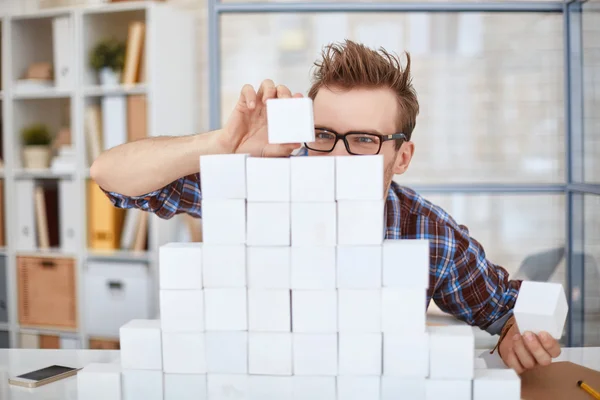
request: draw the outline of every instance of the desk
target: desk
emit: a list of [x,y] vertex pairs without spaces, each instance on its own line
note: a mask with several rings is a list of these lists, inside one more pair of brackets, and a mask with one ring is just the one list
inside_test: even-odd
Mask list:
[[[55,364],[60,364],[77,367],[82,367],[91,362],[119,362],[119,350],[47,350],[25,349],[0,349],[0,399],[5,400],[77,400],[77,394],[76,377],[72,377],[34,389],[30,389],[12,386],[8,384],[8,377]],[[570,361],[594,369],[600,370],[600,347],[591,347],[587,348],[563,348],[561,356],[554,361]],[[488,350],[476,350],[475,368],[497,368],[503,365],[497,354],[490,355]]]

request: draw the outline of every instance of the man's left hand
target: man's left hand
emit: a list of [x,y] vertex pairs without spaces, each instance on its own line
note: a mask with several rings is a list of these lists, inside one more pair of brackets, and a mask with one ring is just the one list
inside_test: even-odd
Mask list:
[[546,332],[542,332],[537,335],[531,332],[520,333],[516,323],[514,323],[502,340],[499,346],[499,354],[506,365],[520,374],[526,370],[531,369],[539,365],[547,365],[551,363],[553,358],[559,357],[561,350],[560,343]]

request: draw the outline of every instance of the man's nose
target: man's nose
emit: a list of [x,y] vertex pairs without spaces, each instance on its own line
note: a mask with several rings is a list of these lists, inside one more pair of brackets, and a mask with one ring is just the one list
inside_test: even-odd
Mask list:
[[349,154],[343,141],[344,140],[338,140],[338,141],[335,146],[330,155],[339,156],[349,155]]

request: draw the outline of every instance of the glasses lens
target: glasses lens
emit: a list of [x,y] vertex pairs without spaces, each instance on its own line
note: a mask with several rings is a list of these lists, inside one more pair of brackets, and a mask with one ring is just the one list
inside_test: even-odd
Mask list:
[[335,142],[336,136],[332,133],[323,130],[315,129],[315,141],[306,143],[306,146],[310,149],[318,151],[329,151],[333,149]]
[[346,138],[351,152],[355,154],[364,155],[372,155],[377,154],[380,148],[381,140],[379,136],[365,133],[366,134],[358,133],[347,134]]

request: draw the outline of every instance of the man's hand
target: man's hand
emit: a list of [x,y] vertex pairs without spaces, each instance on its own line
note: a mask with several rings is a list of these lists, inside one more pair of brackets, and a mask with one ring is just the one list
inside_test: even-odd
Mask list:
[[552,359],[558,357],[561,352],[560,343],[546,332],[542,332],[538,335],[528,332],[520,333],[515,322],[509,330],[499,345],[499,353],[502,359],[507,366],[513,369],[519,374],[538,365],[547,365],[551,363]]
[[293,150],[301,146],[301,143],[283,144],[268,144],[266,101],[273,98],[297,98],[304,97],[299,93],[292,95],[289,89],[282,85],[275,86],[272,80],[268,79],[263,81],[257,93],[252,86],[247,84],[243,87],[237,104],[225,126],[218,136],[219,146],[231,153],[246,153],[256,157],[280,157],[289,156]]

